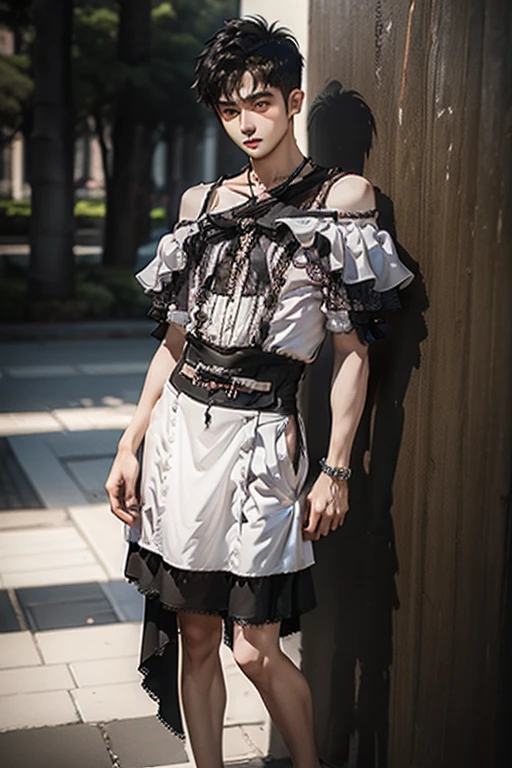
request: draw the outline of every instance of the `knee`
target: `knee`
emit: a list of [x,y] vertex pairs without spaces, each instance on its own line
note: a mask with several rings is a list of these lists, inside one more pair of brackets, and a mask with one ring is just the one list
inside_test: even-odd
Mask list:
[[269,669],[271,665],[271,659],[265,652],[250,644],[247,640],[240,638],[235,644],[233,650],[234,659],[237,665],[241,670],[253,683],[259,687],[265,687],[269,676]]
[[221,624],[220,619],[216,621],[213,617],[203,617],[192,615],[180,619],[180,627],[183,645],[184,655],[188,662],[195,664],[202,664],[218,654],[221,638]]

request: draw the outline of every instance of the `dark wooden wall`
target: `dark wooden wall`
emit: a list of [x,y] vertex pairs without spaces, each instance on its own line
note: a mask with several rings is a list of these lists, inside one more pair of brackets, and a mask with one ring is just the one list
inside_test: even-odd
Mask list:
[[[403,260],[418,276],[403,294],[404,312],[389,324],[388,339],[372,346],[370,394],[354,447],[351,511],[343,529],[317,545],[316,580],[320,606],[303,624],[303,665],[313,690],[321,757],[330,764],[406,768],[487,768],[510,765],[510,723],[504,716],[510,681],[510,535],[512,359],[512,298],[511,3],[499,0],[312,0],[309,53],[309,93],[313,99],[332,79],[360,93],[375,117],[378,135],[363,172],[378,188],[382,223],[396,230]],[[326,120],[312,121],[310,139],[314,156],[333,146],[331,161],[361,168],[360,131],[346,126],[368,113],[347,96]],[[309,379],[308,419],[313,462],[325,443],[326,406],[322,392],[330,375],[327,349]]]

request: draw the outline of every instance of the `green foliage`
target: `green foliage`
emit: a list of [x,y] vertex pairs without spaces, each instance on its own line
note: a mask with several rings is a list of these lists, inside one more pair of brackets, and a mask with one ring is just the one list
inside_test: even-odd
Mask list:
[[30,58],[29,54],[33,36],[32,31],[32,0],[0,0],[0,26],[8,29],[12,34],[14,54],[0,53],[0,125],[4,130],[0,131],[0,147],[9,143],[18,131],[28,132],[30,124],[30,117],[33,86],[33,80],[30,70]]
[[143,317],[149,307],[149,300],[140,288],[131,271],[117,267],[103,266],[95,266],[81,271],[77,280],[100,285],[110,292],[113,300],[110,310],[110,317]]
[[30,200],[22,200],[0,199],[0,216],[12,217],[15,216],[23,216],[27,217],[30,216],[31,208]]
[[92,114],[99,132],[112,123],[116,98],[123,84],[129,83],[136,88],[137,96],[132,105],[140,122],[160,133],[165,132],[167,126],[178,124],[189,128],[201,122],[205,113],[198,105],[191,89],[195,60],[201,49],[204,41],[226,18],[236,14],[236,2],[232,0],[173,0],[173,2],[154,2],[152,10],[151,51],[150,61],[146,66],[132,67],[117,60],[117,36],[118,12],[116,3],[81,3],[75,10],[73,62],[77,111],[82,121]]
[[94,282],[84,282],[78,282],[76,293],[76,302],[84,306],[86,316],[92,319],[104,319],[109,317],[110,311],[115,302],[115,298],[111,291],[104,285],[98,284]]
[[72,55],[73,59],[73,79],[78,121],[83,122],[89,115],[106,125],[111,122],[115,97],[121,78],[116,48],[118,20],[118,13],[114,3],[111,7],[94,7],[87,4],[82,7],[75,8]]
[[80,200],[75,203],[74,212],[75,217],[82,217],[103,218],[106,213],[106,205],[105,200]]
[[[133,104],[140,121],[160,134],[165,133],[169,126],[180,125],[190,128],[200,125],[205,113],[197,104],[191,87],[195,60],[206,38],[227,18],[237,15],[236,0],[178,0],[166,1],[152,0],[151,58],[148,66],[130,67],[119,61],[117,55],[119,4],[116,0],[75,0],[73,39],[73,84],[77,121],[80,130],[91,117],[96,131],[105,140],[113,120],[116,101],[123,85],[129,82],[136,87],[138,95]],[[31,108],[33,81],[30,69],[30,47],[33,35],[32,24],[32,0],[0,0],[0,24],[14,32],[17,56],[0,55],[0,124],[14,131],[23,127]]]
[[[73,298],[65,301],[46,300],[32,302],[30,306],[31,320],[37,322],[67,322],[87,320],[104,320],[118,318],[136,318],[141,319],[145,317],[150,303],[148,298],[143,292],[130,271],[120,269],[94,266],[87,268],[78,268],[76,277],[75,294]],[[0,281],[0,322],[15,323],[24,321],[27,296],[27,280],[21,277],[3,277]]]
[[29,74],[29,61],[27,56],[21,55],[14,55],[8,56],[0,53],[0,125],[13,131],[21,128],[27,111],[29,107],[33,89],[33,82]]
[[[28,235],[31,207],[30,200],[22,200],[0,199],[0,233],[6,235]],[[82,229],[97,229],[102,227],[106,213],[106,204],[104,199],[96,200],[80,200],[75,203],[74,212],[76,227]],[[163,224],[166,219],[166,210],[162,207],[154,207],[150,213],[151,221],[155,224]]]

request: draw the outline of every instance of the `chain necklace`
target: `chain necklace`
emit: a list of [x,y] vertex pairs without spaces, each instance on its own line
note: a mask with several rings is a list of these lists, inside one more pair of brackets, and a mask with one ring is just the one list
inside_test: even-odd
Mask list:
[[[304,157],[301,162],[284,181],[279,184],[278,186],[265,190],[268,194],[276,195],[283,191],[301,172],[310,160],[310,157]],[[252,168],[250,164],[248,165],[247,172],[248,185],[253,199],[257,199],[254,189],[253,183],[251,179],[251,174]]]

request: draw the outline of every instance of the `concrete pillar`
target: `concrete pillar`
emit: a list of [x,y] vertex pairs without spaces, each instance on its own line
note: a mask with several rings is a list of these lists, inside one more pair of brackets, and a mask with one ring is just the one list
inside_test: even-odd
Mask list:
[[11,147],[11,192],[13,200],[19,200],[23,199],[24,173],[24,141],[22,136],[18,135],[12,142]]
[[202,174],[202,179],[205,183],[210,182],[215,180],[217,176],[217,156],[218,130],[215,118],[208,118],[205,124],[204,133],[203,171]]

